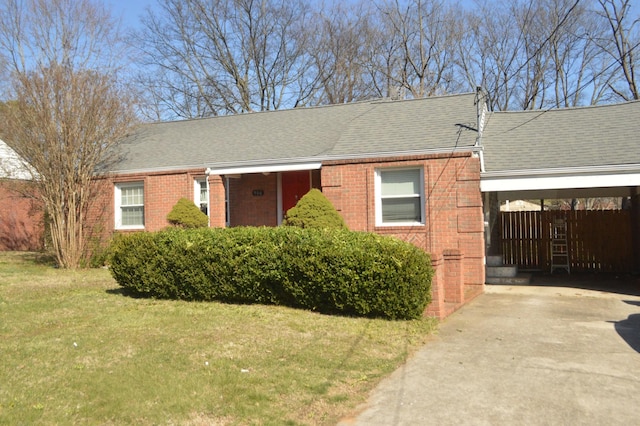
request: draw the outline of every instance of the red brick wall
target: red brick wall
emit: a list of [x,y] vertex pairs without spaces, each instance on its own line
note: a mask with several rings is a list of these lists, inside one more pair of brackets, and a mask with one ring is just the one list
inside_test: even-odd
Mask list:
[[0,184],[0,250],[12,250],[29,251],[42,250],[44,243],[44,225],[42,204],[32,196],[36,191],[30,182],[11,180],[2,180]]
[[[278,173],[271,173],[267,175],[257,173],[255,174],[245,174],[238,177],[229,179],[230,193],[230,210],[231,226],[278,226]],[[311,174],[311,185],[315,188],[321,189],[321,179],[320,170],[313,170]],[[254,195],[254,191],[258,191],[259,195]]]
[[[445,316],[462,303],[459,294],[472,296],[481,292],[484,284],[484,245],[482,199],[479,186],[480,178],[479,160],[468,153],[446,155],[421,156],[391,159],[366,159],[349,163],[337,161],[325,163],[322,169],[322,191],[342,215],[350,229],[395,236],[412,243],[430,253],[437,264],[452,261],[459,262],[462,267],[462,284],[464,288],[455,290],[456,294],[445,295],[447,288],[452,292],[452,287],[445,287],[443,282],[446,270],[436,275],[433,283],[442,303],[431,304],[430,313],[440,317]],[[375,209],[375,170],[385,168],[419,166],[423,168],[425,188],[425,224],[421,226],[376,226]],[[443,253],[457,253],[443,258]]]
[[[114,187],[115,183],[144,182],[145,231],[156,231],[169,226],[166,217],[178,200],[183,197],[194,200],[194,180],[205,176],[204,169],[197,169],[163,173],[119,175],[104,182],[100,203],[104,211],[101,215],[102,219],[96,222],[105,223],[105,230],[109,234],[115,230],[115,210]],[[277,173],[265,174],[247,174],[228,179],[230,194],[229,203],[231,226],[277,226]],[[225,191],[226,179],[212,174],[209,178],[210,201],[209,206],[212,227],[225,227]],[[260,191],[261,195],[254,195],[254,191]]]
[[[481,293],[484,283],[484,234],[479,160],[467,152],[447,155],[418,156],[384,159],[364,159],[352,161],[332,161],[324,163],[322,169],[312,173],[312,186],[320,188],[342,215],[350,229],[395,236],[411,243],[431,254],[434,263],[438,268],[434,281],[434,302],[429,306],[428,314],[445,317],[472,296]],[[421,166],[424,172],[425,224],[418,226],[376,226],[375,209],[375,169],[384,168]],[[106,230],[114,231],[114,182],[145,181],[145,230],[154,231],[168,226],[166,216],[180,197],[194,198],[194,178],[204,176],[204,170],[186,170],[167,173],[121,175],[108,183],[104,201]],[[228,180],[230,196],[229,203],[231,226],[276,226],[278,222],[277,173],[266,174],[243,174]],[[224,226],[224,210],[225,180],[218,176],[209,176],[211,226]]]
[[230,226],[277,226],[278,222],[277,217],[277,173],[271,173],[267,175],[259,173],[255,174],[244,174],[237,178],[229,178],[230,195],[229,198],[230,220]]
[[205,174],[203,169],[170,172],[145,174],[133,174],[119,175],[102,181],[103,188],[100,192],[100,199],[96,201],[96,206],[100,206],[99,211],[94,211],[93,219],[97,213],[102,217],[94,219],[98,224],[102,222],[105,234],[111,234],[115,229],[115,183],[144,182],[145,231],[156,231],[164,228],[169,225],[166,217],[178,200],[183,197],[194,200],[194,183],[196,178],[203,178]]

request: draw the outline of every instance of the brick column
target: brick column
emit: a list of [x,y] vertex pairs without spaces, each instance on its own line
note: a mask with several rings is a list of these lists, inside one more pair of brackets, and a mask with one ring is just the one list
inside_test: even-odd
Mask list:
[[445,303],[451,303],[460,304],[464,303],[464,287],[463,264],[463,255],[460,250],[455,250],[452,249],[443,251],[444,267],[444,277],[445,281],[444,286],[445,290],[444,299]]
[[425,315],[435,317],[441,319],[446,316],[444,294],[445,296],[444,286],[445,280],[444,261],[442,255],[431,254],[431,264],[434,269],[434,273],[431,284],[432,300],[425,311]]
[[210,227],[223,228],[226,226],[225,201],[225,188],[222,176],[218,175],[210,175],[209,178],[210,216]]

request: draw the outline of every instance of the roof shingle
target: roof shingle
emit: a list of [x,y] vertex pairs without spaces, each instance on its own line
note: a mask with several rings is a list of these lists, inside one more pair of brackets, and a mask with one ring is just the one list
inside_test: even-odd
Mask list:
[[617,104],[549,110],[495,112],[490,114],[483,135],[485,166],[486,172],[500,172],[585,167],[614,166],[640,164],[640,101]]
[[301,160],[345,159],[355,157],[392,155],[397,153],[443,151],[455,149],[469,149],[475,144],[477,133],[473,130],[476,126],[475,94],[467,94],[401,101],[379,100],[327,106],[255,113],[143,125],[136,133],[122,144],[122,159],[112,171],[119,172],[220,166],[237,164],[254,165]]

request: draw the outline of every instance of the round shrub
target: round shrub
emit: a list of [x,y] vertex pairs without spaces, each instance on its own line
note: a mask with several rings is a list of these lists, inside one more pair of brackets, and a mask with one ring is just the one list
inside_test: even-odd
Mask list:
[[118,283],[132,292],[153,297],[192,300],[218,300],[227,302],[276,304],[307,309],[320,312],[394,319],[411,319],[420,317],[431,299],[431,280],[433,272],[428,254],[412,245],[394,238],[368,233],[320,229],[303,229],[295,227],[263,228],[248,228],[182,230],[170,229],[155,233],[130,234],[117,238],[111,246],[111,272]]
[[283,224],[303,228],[334,229],[348,229],[342,217],[337,211],[332,204],[320,190],[314,188],[302,197],[295,206],[288,210]]
[[184,228],[200,228],[208,226],[208,216],[201,211],[192,201],[186,198],[180,198],[167,216],[167,219],[172,225]]

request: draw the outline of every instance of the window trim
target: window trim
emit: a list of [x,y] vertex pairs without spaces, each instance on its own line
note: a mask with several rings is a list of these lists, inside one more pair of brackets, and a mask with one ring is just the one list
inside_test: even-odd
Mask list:
[[207,213],[206,213],[209,219],[209,225],[211,216],[210,196],[210,191],[209,186],[208,179],[205,175],[205,177],[198,177],[194,178],[194,203],[200,210],[202,205],[201,196],[202,185],[204,185],[206,189],[207,199],[206,201]]
[[[145,195],[144,197],[145,188],[144,181],[137,181],[133,182],[119,182],[115,183],[114,197],[115,199],[115,230],[138,230],[145,229],[145,223],[146,217],[145,208]],[[122,225],[122,188],[131,188],[133,187],[142,187],[143,195],[143,203],[138,205],[128,205],[124,207],[142,206],[143,210],[143,221],[142,225]]]
[[[423,166],[410,166],[406,167],[375,168],[375,225],[379,227],[387,227],[424,226],[426,222],[425,205],[424,170]],[[394,222],[384,222],[382,214],[382,202],[383,198],[382,193],[382,175],[388,171],[407,171],[410,170],[415,170],[419,176],[419,193],[410,195],[408,193],[406,198],[412,196],[420,199],[420,221]]]

